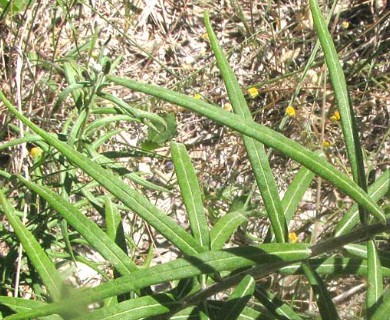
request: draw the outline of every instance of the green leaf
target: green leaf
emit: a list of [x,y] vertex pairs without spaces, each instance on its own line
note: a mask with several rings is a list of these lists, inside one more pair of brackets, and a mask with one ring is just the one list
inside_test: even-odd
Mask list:
[[[298,172],[288,187],[283,197],[282,202],[282,206],[284,210],[284,214],[287,224],[291,221],[305,193],[309,187],[315,175],[312,171],[308,170],[306,167],[302,167]],[[267,242],[272,242],[273,235],[270,229],[264,241]]]
[[339,318],[336,308],[328,291],[325,284],[322,280],[318,273],[313,269],[309,262],[302,264],[302,268],[309,282],[314,293],[314,296],[316,300],[322,319],[333,319],[335,320]]
[[0,97],[4,102],[8,109],[20,119],[25,124],[42,137],[47,143],[55,148],[79,168],[89,175],[127,206],[147,222],[181,250],[184,254],[194,254],[203,250],[188,233],[177,225],[175,221],[167,216],[153,205],[147,198],[132,188],[114,175],[66,144],[60,141],[38,127],[17,111],[17,110],[5,97],[0,90]]
[[168,312],[173,308],[178,305],[178,302],[174,300],[172,296],[165,294],[158,294],[151,296],[147,296],[129,300],[120,303],[112,306],[99,309],[74,320],[103,320],[107,319],[112,320],[120,320],[124,319],[129,320],[145,319],[145,318],[164,314]]
[[223,307],[219,312],[219,316],[215,320],[236,320],[239,315],[240,315],[244,308],[251,298],[254,292],[255,288],[255,281],[252,276],[246,275],[233,292],[225,303]]
[[176,118],[174,113],[169,113],[162,117],[166,124],[166,127],[158,123],[154,123],[154,128],[150,126],[148,128],[148,135],[147,140],[142,143],[142,148],[148,150],[152,150],[162,146],[167,142],[171,140],[177,133],[177,127]]
[[[91,146],[86,145],[85,147],[90,155],[92,160],[97,163],[101,165],[103,168],[107,168],[112,170],[118,173],[122,177],[127,178],[136,184],[140,185],[151,190],[157,190],[155,191],[165,192],[170,193],[168,192],[172,192],[166,188],[162,186],[157,185],[145,179],[136,172],[132,172],[128,169],[120,165],[117,161],[113,160],[102,154],[97,153]],[[109,153],[110,156],[115,156],[115,154]],[[131,153],[131,151],[128,152]]]
[[26,9],[30,2],[28,2],[24,0],[0,0],[0,7],[2,7],[4,9],[8,8],[7,9],[7,14],[10,13],[12,14],[10,15],[15,15]]
[[[39,301],[35,300],[31,300],[23,298],[10,297],[6,296],[0,296],[0,305],[6,306],[14,311],[18,313],[22,313],[33,309],[47,305],[46,303]],[[52,316],[43,317],[39,319],[48,320],[59,320],[64,319],[57,315],[50,315]],[[1,314],[0,317],[1,319]]]
[[107,234],[110,238],[112,240],[121,248],[123,252],[127,254],[127,247],[121,216],[120,214],[113,205],[112,201],[109,197],[105,197],[105,220],[106,224]]
[[63,285],[61,276],[57,271],[52,261],[48,258],[43,249],[31,233],[22,223],[16,215],[12,207],[9,203],[4,195],[2,190],[0,188],[0,203],[9,223],[10,223],[23,247],[24,250],[45,286],[51,298],[54,302],[60,300]]
[[279,267],[281,262],[297,261],[307,259],[311,253],[307,244],[294,244],[285,243],[281,244],[267,244],[256,247],[241,247],[218,251],[200,253],[195,256],[188,256],[174,261],[144,269],[139,270],[131,274],[100,285],[93,288],[83,289],[77,291],[68,299],[39,308],[33,310],[22,315],[12,315],[8,320],[26,319],[58,313],[74,308],[76,304],[81,308],[82,306],[114,296],[141,289],[148,286],[170,281],[183,279],[210,273],[213,274],[217,272],[226,271],[237,270],[255,265],[263,265],[269,267],[275,264],[275,267]]
[[210,240],[208,225],[202,200],[202,193],[200,189],[197,177],[190,158],[184,145],[172,141],[171,146],[172,159],[175,167],[175,170],[180,190],[189,220],[193,236],[204,250],[209,250]]
[[[341,235],[345,234],[352,230],[359,222],[359,211],[357,205],[353,205],[343,216],[337,224],[334,236],[337,237]],[[368,189],[368,194],[373,201],[377,202],[384,196],[389,193],[390,187],[390,170],[386,170]]]
[[367,310],[368,318],[369,320],[376,310],[383,302],[383,282],[381,266],[380,260],[377,251],[374,240],[368,240],[367,243],[367,264],[368,268],[367,281],[367,289],[366,304]]
[[[122,112],[130,116],[135,117],[141,120],[145,119],[149,120],[153,124],[159,123],[161,129],[162,128],[167,129],[167,124],[163,118],[151,112],[149,112],[132,107],[124,101],[113,95],[101,92],[98,92],[98,95],[104,99],[105,99],[112,102],[118,106]],[[157,130],[156,127],[155,130]]]
[[284,214],[286,219],[286,223],[290,222],[299,205],[299,204],[303,197],[305,193],[308,189],[314,177],[315,176],[313,172],[302,166],[298,172],[291,183],[288,187],[283,197],[282,201],[282,205],[284,209]]
[[[325,21],[321,13],[317,0],[309,0],[311,10],[314,24],[318,35],[325,58],[331,80],[336,102],[341,116],[341,123],[348,156],[354,181],[366,192],[367,186],[363,161],[363,156],[358,135],[358,132],[353,110],[350,104],[350,99],[348,93],[345,77],[339,60],[338,55]],[[364,208],[359,208],[361,222],[366,222],[367,217]]]
[[[344,247],[344,248],[348,254],[365,259],[367,259],[367,244],[366,246],[357,244],[349,244],[345,246]],[[379,258],[380,262],[380,265],[383,267],[380,269],[384,270],[384,266],[386,268],[390,268],[390,257],[387,251],[379,250],[377,250],[377,254]]]
[[387,319],[389,314],[390,314],[390,288],[389,288],[385,291],[383,301],[371,316],[370,320],[382,320]]
[[136,119],[127,115],[113,115],[111,116],[107,116],[96,120],[90,123],[86,128],[84,135],[87,137],[92,134],[98,129],[101,127],[108,126],[115,123],[116,122],[122,121],[131,122],[135,120],[137,120]]
[[279,319],[301,320],[301,317],[287,304],[280,299],[275,295],[270,293],[259,285],[257,285],[255,292],[255,297],[273,314]]
[[31,190],[38,194],[43,198],[77,231],[87,240],[89,244],[93,247],[108,261],[113,265],[115,269],[123,275],[127,275],[138,269],[129,257],[111,240],[109,236],[77,209],[68,201],[44,186],[40,186],[29,181],[18,175],[18,179]]
[[[261,194],[277,241],[280,242],[287,242],[287,227],[282,206],[276,184],[269,164],[267,155],[263,144],[249,137],[244,135],[243,140],[259,190]],[[242,117],[249,122],[253,120],[244,96],[236,78],[222,50],[219,45],[215,34],[212,29],[208,13],[206,11],[205,16],[205,23],[211,46],[216,58],[218,66],[225,84],[234,112]]]
[[187,109],[191,110],[229,127],[266,145],[281,152],[287,156],[300,163],[344,192],[379,219],[382,223],[386,223],[386,219],[382,211],[374,201],[355,183],[345,174],[341,172],[318,155],[279,133],[265,126],[255,123],[251,120],[247,120],[240,116],[223,110],[205,102],[205,101],[195,99],[179,93],[156,86],[131,80],[112,76],[108,76],[108,79],[118,85],[154,96]]
[[[318,274],[325,275],[325,274],[334,276],[341,275],[351,275],[366,276],[368,268],[367,267],[367,260],[358,258],[353,258],[331,257],[333,258],[310,259],[310,264],[312,267]],[[281,268],[280,271],[283,274],[302,274],[303,272],[301,264],[292,264],[288,266]],[[383,277],[390,277],[390,268],[381,267]]]
[[241,211],[236,211],[230,212],[221,217],[218,221],[213,227],[210,232],[211,246],[211,250],[217,250],[222,249],[224,245],[229,239],[235,230],[243,223],[247,221],[247,218],[245,212]]

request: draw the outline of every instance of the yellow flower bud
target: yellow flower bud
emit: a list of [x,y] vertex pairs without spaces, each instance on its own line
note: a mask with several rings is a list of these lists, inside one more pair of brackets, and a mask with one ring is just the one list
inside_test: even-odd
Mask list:
[[341,24],[344,29],[347,29],[348,28],[350,24],[349,21],[345,20],[341,22]]
[[322,145],[324,149],[328,149],[331,145],[331,144],[328,140],[324,140],[322,143]]
[[257,98],[255,97],[259,96],[259,93],[257,89],[258,88],[252,87],[247,90],[247,91],[249,95],[252,99]]
[[291,243],[296,243],[298,241],[298,237],[295,232],[292,232],[288,234],[289,239]]
[[225,103],[223,107],[224,110],[229,112],[233,110],[232,105],[229,103]]
[[43,152],[43,150],[39,147],[34,147],[32,148],[31,148],[29,153],[30,153],[31,156],[35,159],[36,159],[42,156]]
[[294,107],[290,106],[288,106],[285,111],[285,114],[289,116],[290,117],[295,117],[296,113],[296,111]]
[[337,122],[335,121],[340,121],[341,117],[339,111],[335,111],[331,117],[330,116],[331,121]]

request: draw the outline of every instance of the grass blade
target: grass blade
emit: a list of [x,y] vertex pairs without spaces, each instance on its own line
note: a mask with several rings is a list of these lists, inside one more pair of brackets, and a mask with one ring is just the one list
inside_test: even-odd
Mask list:
[[24,250],[40,277],[53,301],[57,301],[61,299],[62,280],[53,263],[47,256],[43,249],[28,229],[26,228],[15,214],[13,209],[4,195],[2,190],[0,188],[0,201],[3,211],[22,245]]
[[[287,228],[282,206],[276,184],[269,164],[267,155],[263,144],[249,137],[244,135],[243,140],[259,190],[262,196],[272,227],[277,242],[287,242]],[[222,50],[219,45],[215,34],[212,29],[208,13],[206,11],[205,16],[205,23],[211,46],[216,58],[218,66],[225,84],[231,104],[235,113],[241,116],[248,121],[253,121],[251,113],[248,107],[241,89],[235,76]]]
[[253,277],[247,275],[239,284],[225,303],[223,307],[219,312],[219,314],[216,318],[216,320],[235,320],[241,313],[252,296],[254,292],[255,288],[255,281]]
[[190,158],[184,145],[176,142],[171,142],[171,148],[172,158],[174,165],[177,178],[183,200],[188,216],[193,236],[204,250],[209,250],[210,242],[210,238],[206,216],[202,200],[202,193],[200,189],[197,177]]
[[148,94],[193,111],[217,122],[227,126],[264,144],[283,153],[306,167],[332,184],[337,187],[348,195],[358,203],[369,211],[383,223],[385,223],[386,219],[382,211],[374,201],[355,183],[346,175],[341,172],[318,155],[299,144],[287,138],[281,134],[265,126],[245,120],[241,116],[225,111],[210,104],[164,88],[119,77],[109,76],[108,79],[116,84],[121,85],[130,89]]
[[15,107],[7,100],[0,90],[0,97],[4,102],[8,109],[14,114],[26,125],[31,128],[34,132],[38,134],[49,144],[55,148],[60,152],[79,168],[89,175],[116,197],[128,207],[142,218],[158,231],[176,246],[185,254],[194,254],[201,251],[201,248],[189,234],[175,223],[176,222],[167,216],[157,208],[144,196],[130,187],[111,173],[66,144],[60,141],[37,126],[17,111]]

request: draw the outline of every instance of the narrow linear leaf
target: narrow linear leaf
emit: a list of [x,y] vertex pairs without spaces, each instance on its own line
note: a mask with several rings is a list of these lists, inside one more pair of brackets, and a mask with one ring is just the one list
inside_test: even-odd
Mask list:
[[89,244],[93,247],[123,275],[127,275],[138,269],[128,256],[111,240],[109,236],[98,227],[95,223],[90,220],[65,199],[44,186],[40,186],[29,181],[18,175],[18,179],[31,190],[38,194],[43,198],[77,231],[87,240]]
[[[351,244],[344,246],[344,248],[348,254],[353,255],[351,256],[359,257],[365,259],[367,259],[367,245]],[[377,254],[379,258],[382,271],[385,268],[390,268],[390,257],[387,251],[379,250],[377,250]]]
[[383,303],[380,304],[373,314],[372,314],[370,319],[373,320],[382,320],[387,319],[389,314],[390,314],[390,288],[388,288],[385,292],[384,294]]
[[105,220],[106,224],[107,234],[110,238],[112,240],[121,248],[123,252],[127,254],[127,248],[124,231],[122,223],[121,215],[120,214],[113,205],[112,201],[109,197],[105,197]]
[[143,178],[135,172],[131,172],[131,171],[124,167],[119,163],[109,158],[102,154],[97,153],[91,146],[86,146],[86,148],[91,157],[91,160],[99,164],[104,168],[107,168],[116,172],[122,177],[126,177],[135,183],[151,190],[155,190],[157,191],[170,193],[171,191],[164,187],[153,183]]
[[287,224],[290,222],[299,205],[299,204],[303,197],[305,193],[308,189],[314,177],[315,176],[313,172],[304,167],[300,168],[300,169],[287,189],[282,200],[282,205],[284,209],[284,213]]
[[279,266],[281,261],[286,262],[303,260],[308,258],[311,252],[307,244],[296,244],[285,243],[281,244],[267,244],[256,247],[243,247],[235,248],[219,251],[212,251],[201,253],[196,255],[178,259],[174,261],[144,269],[139,270],[131,274],[97,286],[93,288],[83,289],[74,292],[71,298],[39,308],[23,314],[12,315],[6,320],[28,319],[44,315],[59,314],[76,306],[81,307],[114,296],[141,289],[148,286],[170,281],[183,279],[198,276],[202,274],[236,270],[250,266],[263,264],[268,267],[274,263]]
[[[345,234],[352,230],[359,222],[359,211],[357,205],[353,205],[343,216],[338,223],[336,227],[334,236],[337,237],[341,235]],[[368,189],[368,194],[373,201],[377,202],[385,195],[390,192],[390,170],[386,170]]]
[[47,256],[43,249],[31,233],[22,223],[16,215],[13,209],[4,195],[2,190],[0,188],[0,201],[3,211],[22,245],[24,250],[45,286],[52,300],[57,301],[61,299],[62,279],[60,275],[57,271],[52,261]]
[[71,147],[55,138],[37,126],[17,111],[17,110],[5,97],[0,90],[0,97],[4,102],[8,109],[33,131],[38,134],[49,144],[58,150],[74,164],[97,181],[100,185],[106,189],[158,231],[181,250],[184,254],[194,254],[201,251],[201,247],[196,242],[187,232],[177,225],[175,221],[167,216],[156,207],[144,196],[136,191],[112,174]]
[[180,190],[190,223],[191,230],[194,237],[202,248],[208,251],[210,243],[210,238],[207,220],[205,215],[205,211],[203,206],[202,195],[196,174],[191,162],[190,158],[184,145],[172,141],[171,146],[172,159],[175,167],[175,170]]
[[245,216],[245,212],[239,211],[234,211],[228,213],[219,219],[217,223],[213,227],[210,231],[211,249],[214,250],[218,250],[222,249],[224,245],[229,239],[235,230],[242,224],[247,221],[247,217]]
[[335,319],[333,320],[339,319],[338,313],[324,282],[322,280],[318,273],[311,267],[310,262],[302,263],[302,268],[305,274],[305,275],[309,282],[313,291],[322,319]]
[[[305,167],[301,167],[296,175],[293,180],[288,187],[283,197],[282,202],[282,206],[284,210],[284,215],[288,226],[295,213],[305,193],[306,192],[315,176],[313,172],[309,170]],[[270,228],[264,241],[267,243],[272,241],[274,236]]]
[[268,311],[279,318],[293,320],[301,320],[302,318],[287,304],[280,299],[275,295],[266,290],[259,285],[256,285],[256,289],[254,293],[255,297],[266,307]]
[[[59,108],[68,96],[68,95],[85,87],[85,84],[75,83],[71,85],[70,85],[62,91],[60,95],[58,96],[57,100],[54,105],[52,111],[53,115]],[[75,94],[74,97],[78,95],[76,94]]]
[[160,294],[152,296],[147,296],[129,300],[120,303],[109,307],[102,308],[73,320],[120,320],[124,319],[129,320],[136,320],[154,316],[161,315],[168,312],[178,304],[178,302],[174,300],[172,296],[164,294]]
[[[310,264],[315,271],[319,274],[324,275],[350,275],[367,276],[367,263],[366,259],[356,258],[344,258],[338,257],[336,258],[332,258],[310,259]],[[303,274],[303,270],[300,264],[292,264],[288,266],[281,268],[280,271],[283,274]],[[381,267],[383,277],[390,277],[390,268]]]
[[[237,318],[237,320],[275,320],[275,317],[266,312],[261,312],[258,308],[254,307],[250,307],[246,306],[241,313]],[[209,309],[212,316],[209,318],[213,319],[214,314],[218,314],[219,310],[223,307],[223,302],[221,301],[210,301],[208,304]]]
[[123,79],[118,77],[109,76],[108,80],[133,90],[146,93],[195,112],[253,138],[272,148],[281,152],[300,163],[344,192],[358,203],[369,211],[383,223],[386,223],[386,219],[382,211],[363,190],[346,175],[338,170],[318,155],[299,144],[277,132],[265,126],[245,120],[240,116],[223,110],[203,101],[195,99],[179,93],[156,86],[127,79]]
[[[348,93],[345,77],[331,36],[328,30],[327,25],[321,13],[317,0],[309,0],[311,10],[313,18],[313,22],[317,32],[325,58],[331,80],[336,102],[341,116],[341,123],[348,156],[354,181],[365,191],[367,190],[366,180],[363,161],[363,156],[358,135],[358,132],[353,110],[350,104],[350,99]],[[362,208],[360,208],[360,217],[362,222],[366,222],[366,214]]]
[[160,124],[163,128],[167,129],[167,124],[163,118],[151,112],[144,111],[136,108],[132,107],[119,98],[114,96],[114,95],[101,92],[98,92],[98,95],[104,99],[110,101],[118,106],[125,114],[141,119],[147,119],[151,121],[152,123],[156,123]]
[[91,135],[97,129],[98,129],[103,126],[107,126],[112,124],[116,122],[122,121],[131,122],[135,120],[135,118],[133,118],[127,115],[110,115],[112,116],[107,116],[96,120],[89,124],[88,125],[85,130],[84,135],[87,136]]
[[251,298],[254,292],[255,288],[255,281],[253,277],[246,275],[236,288],[225,303],[223,308],[220,310],[219,314],[215,320],[236,320],[243,310]]
[[367,243],[367,265],[368,269],[367,280],[367,289],[366,304],[367,310],[368,318],[369,320],[376,310],[383,302],[383,282],[381,266],[380,260],[377,251],[374,240],[368,240]]
[[[2,305],[6,306],[16,312],[20,313],[24,312],[40,307],[47,305],[46,303],[36,300],[31,300],[22,298],[18,298],[5,296],[0,296],[0,305]],[[64,319],[57,315],[50,315],[52,316],[43,317],[40,319],[47,320],[59,320]]]
[[[287,242],[287,227],[282,206],[274,177],[268,161],[268,157],[263,144],[249,137],[244,135],[243,140],[259,190],[261,194],[277,241],[280,242]],[[215,33],[212,29],[208,13],[206,11],[204,19],[207,31],[210,40],[211,46],[216,58],[218,66],[225,84],[234,112],[242,117],[249,122],[253,121],[252,116],[237,80],[221,48],[218,43]]]

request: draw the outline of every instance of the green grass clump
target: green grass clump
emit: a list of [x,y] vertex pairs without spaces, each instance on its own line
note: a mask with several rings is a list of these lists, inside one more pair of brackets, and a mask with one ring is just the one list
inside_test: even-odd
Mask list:
[[[262,280],[272,275],[286,281],[293,278],[310,288],[318,310],[315,316],[324,319],[341,319],[327,284],[327,280],[350,276],[367,278],[365,316],[370,319],[382,319],[390,307],[384,287],[390,272],[386,251],[378,249],[377,237],[388,238],[389,227],[385,197],[390,189],[390,170],[386,170],[370,185],[364,165],[366,161],[354,109],[350,99],[346,80],[331,34],[315,0],[310,0],[310,10],[329,74],[335,104],[334,121],[341,129],[347,159],[340,165],[332,163],[323,143],[318,147],[302,144],[287,136],[286,129],[290,121],[297,120],[299,111],[292,106],[298,97],[298,89],[283,110],[281,122],[275,128],[257,123],[253,118],[253,107],[261,92],[246,97],[212,27],[208,11],[204,15],[207,37],[227,93],[225,98],[233,108],[223,108],[198,96],[116,75],[120,67],[120,59],[112,60],[106,54],[107,40],[96,50],[99,34],[97,27],[91,39],[69,51],[65,58],[44,66],[61,75],[67,87],[58,94],[47,117],[51,117],[69,103],[75,107],[66,116],[63,126],[57,133],[48,133],[43,124],[39,126],[12,104],[1,90],[0,97],[10,116],[17,118],[30,131],[22,134],[20,127],[9,126],[22,137],[11,139],[0,147],[6,149],[27,143],[32,165],[23,174],[12,175],[3,168],[1,172],[0,205],[8,224],[2,224],[1,237],[9,249],[8,256],[3,258],[1,317],[5,319],[144,319],[206,318],[215,319],[303,319],[313,316],[305,308],[276,294]],[[174,108],[199,114],[241,138],[254,180],[250,195],[239,194],[222,215],[208,207],[203,185],[188,146],[174,139],[180,130]],[[313,234],[300,241],[291,223],[298,214],[300,203],[316,177],[319,190],[324,180],[331,189],[348,196],[355,204],[338,208],[345,213],[327,238]],[[76,288],[62,270],[66,263],[76,268],[81,264],[87,265],[101,277],[93,288],[83,284]],[[299,168],[281,197],[275,165],[271,162],[275,153],[293,161]],[[136,165],[146,157],[170,165],[175,174],[162,182],[153,180]],[[17,268],[18,277],[23,276],[35,298],[29,300],[8,296],[13,282],[10,272],[17,257],[26,268]],[[244,233],[246,243],[238,244],[230,239],[251,222],[266,219],[270,226],[261,240]],[[187,228],[158,205],[163,195],[179,194]],[[157,112],[133,99],[119,98],[116,93],[122,90],[146,94],[150,99],[148,103],[158,104],[164,101],[174,107],[164,112]],[[119,136],[126,140],[129,129],[139,131],[143,138],[142,147],[130,147],[124,142],[121,149],[106,149]],[[237,15],[252,46],[260,46],[255,31],[236,2]],[[177,255],[168,261],[159,262],[155,257],[165,255],[158,251],[161,237]],[[298,82],[300,87],[314,62],[316,49]],[[262,200],[254,205],[253,190],[258,190]],[[23,248],[25,259],[18,251],[19,243]],[[314,229],[319,221],[308,221]],[[150,245],[146,250],[139,248],[146,242]],[[130,159],[126,165],[117,159]],[[136,12],[136,6],[126,9]],[[160,167],[158,175],[165,177]],[[324,140],[324,126],[320,137]],[[225,199],[217,195],[219,202]]]

